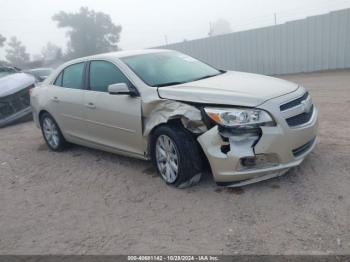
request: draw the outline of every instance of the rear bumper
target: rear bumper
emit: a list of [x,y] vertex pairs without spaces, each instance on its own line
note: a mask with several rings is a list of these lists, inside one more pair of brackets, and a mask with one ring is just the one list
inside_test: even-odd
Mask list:
[[[211,129],[197,138],[209,161],[215,181],[225,185],[239,186],[252,183],[282,175],[287,172],[290,168],[300,165],[305,158],[314,148],[317,142],[318,116],[316,107],[310,120],[307,124],[294,128],[290,128],[284,119],[278,116],[277,110],[273,110],[277,105],[270,102],[259,107],[271,113],[275,118],[277,125],[270,127],[261,127],[262,134],[260,138],[241,139],[239,141],[229,138],[229,142],[225,142],[220,135],[217,126]],[[274,159],[265,162],[263,161],[256,165],[246,166],[242,165],[242,159],[249,158]],[[225,153],[221,148],[225,145],[229,145],[229,151]]]
[[17,121],[21,119],[26,116],[30,115],[32,111],[30,106],[17,112],[16,113],[9,116],[5,118],[0,120],[0,127],[2,127]]

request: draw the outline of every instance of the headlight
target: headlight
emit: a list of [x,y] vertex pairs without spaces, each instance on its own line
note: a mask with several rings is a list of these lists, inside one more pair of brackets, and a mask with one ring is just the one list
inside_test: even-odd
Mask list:
[[204,108],[207,115],[214,121],[219,124],[223,126],[230,127],[254,127],[264,125],[275,125],[275,123],[271,116],[265,111],[257,109],[232,108]]

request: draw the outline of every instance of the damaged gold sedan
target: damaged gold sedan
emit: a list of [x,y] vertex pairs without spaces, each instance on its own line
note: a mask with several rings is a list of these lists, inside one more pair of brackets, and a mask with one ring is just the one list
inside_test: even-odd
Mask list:
[[218,184],[230,186],[239,186],[259,181],[284,174],[291,167],[299,165],[313,149],[316,143],[317,125],[317,111],[307,91],[296,84],[275,78],[253,74],[219,70],[185,54],[168,50],[150,50],[116,52],[77,59],[62,65],[31,93],[31,102],[34,119],[50,149],[61,152],[68,142],[147,160],[152,160],[158,172],[166,183],[181,188],[193,185],[199,182],[205,163],[209,163],[214,179]]

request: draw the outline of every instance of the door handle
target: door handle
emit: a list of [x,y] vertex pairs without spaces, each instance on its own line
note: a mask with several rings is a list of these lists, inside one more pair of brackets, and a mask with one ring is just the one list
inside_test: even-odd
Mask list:
[[59,102],[59,98],[58,97],[54,97],[50,99],[54,102]]
[[86,107],[93,109],[94,109],[97,107],[93,104],[95,103],[90,102],[86,104]]

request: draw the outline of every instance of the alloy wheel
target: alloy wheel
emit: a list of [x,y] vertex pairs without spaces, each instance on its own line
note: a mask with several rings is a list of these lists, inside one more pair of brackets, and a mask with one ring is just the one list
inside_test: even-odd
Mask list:
[[178,156],[178,152],[175,144],[169,136],[165,135],[161,135],[157,138],[156,145],[156,162],[160,173],[164,180],[168,183],[174,183],[178,177],[179,165],[178,161],[179,157]]
[[60,141],[58,128],[54,121],[50,118],[49,117],[45,117],[43,121],[43,130],[46,140],[52,148],[57,148],[59,145]]

